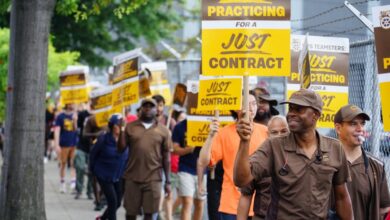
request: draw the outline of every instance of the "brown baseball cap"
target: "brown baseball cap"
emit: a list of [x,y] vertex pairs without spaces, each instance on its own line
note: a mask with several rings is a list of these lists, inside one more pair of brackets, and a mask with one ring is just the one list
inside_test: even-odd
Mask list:
[[151,103],[152,104],[156,107],[157,105],[156,101],[154,99],[150,98],[146,98],[142,100],[141,105],[142,106],[147,103]]
[[323,103],[321,96],[317,93],[311,90],[302,88],[298,91],[294,92],[290,97],[290,99],[280,103],[281,104],[294,104],[306,107],[310,107],[322,113]]
[[352,121],[354,118],[360,115],[361,116],[366,120],[369,121],[370,119],[370,118],[366,113],[362,111],[362,109],[355,105],[350,104],[345,106],[339,109],[335,116],[334,123],[339,123]]

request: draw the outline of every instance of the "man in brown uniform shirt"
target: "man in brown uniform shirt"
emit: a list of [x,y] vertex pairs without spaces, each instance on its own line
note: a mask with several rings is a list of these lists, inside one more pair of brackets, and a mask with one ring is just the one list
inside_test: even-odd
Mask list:
[[167,127],[157,122],[156,117],[156,102],[152,99],[144,99],[141,104],[141,108],[140,119],[128,124],[120,136],[118,146],[118,150],[123,151],[128,145],[129,149],[129,158],[124,175],[125,182],[124,205],[126,212],[126,220],[135,220],[142,207],[145,220],[156,219],[158,213],[161,193],[162,175],[162,170],[164,170],[166,181],[164,187],[167,197],[170,193],[170,151],[172,148],[170,133]]
[[336,205],[336,210],[341,219],[353,219],[352,208],[346,185],[349,175],[345,154],[339,141],[319,134],[315,129],[317,121],[321,115],[323,103],[321,97],[313,91],[302,89],[293,93],[288,101],[289,109],[287,116],[288,125],[291,133],[287,136],[270,138],[249,158],[248,153],[248,141],[252,134],[251,123],[241,119],[237,127],[241,140],[234,167],[234,178],[236,186],[243,187],[250,183],[253,179],[257,181],[268,176],[272,177],[271,190],[271,202],[265,219],[327,219],[329,201],[332,185],[335,189]]
[[350,168],[352,181],[346,184],[350,195],[353,207],[353,211],[355,220],[374,220],[383,219],[383,215],[390,210],[390,197],[383,163],[372,156],[365,153],[362,146],[364,140],[363,136],[365,131],[365,121],[370,120],[369,116],[358,107],[354,105],[347,105],[343,107],[336,113],[334,121],[336,131],[343,146]]

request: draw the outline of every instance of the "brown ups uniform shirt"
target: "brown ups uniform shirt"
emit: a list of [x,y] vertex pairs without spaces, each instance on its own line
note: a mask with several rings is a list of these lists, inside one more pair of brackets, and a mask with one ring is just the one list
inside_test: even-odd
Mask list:
[[366,167],[364,163],[363,155],[350,164],[349,162],[352,181],[347,184],[353,207],[354,217],[355,220],[378,220],[384,218],[380,216],[380,208],[385,208],[390,206],[390,200],[385,171],[383,163],[370,155],[366,155],[368,160],[367,173],[366,172]]
[[162,181],[163,161],[170,161],[170,151],[172,148],[171,137],[168,129],[159,123],[156,123],[147,130],[139,119],[133,122],[126,125],[125,132],[126,143],[129,147],[129,158],[125,172],[123,177],[126,179],[131,180],[135,182],[142,183],[153,181]]
[[265,177],[267,178],[263,178],[259,181],[252,181],[248,186],[240,188],[241,194],[242,194],[246,196],[252,196],[254,192],[255,193],[253,208],[254,215],[252,218],[252,220],[264,219],[266,217],[268,208],[269,205],[271,200],[270,189],[271,181],[271,177]]
[[[326,219],[328,211],[329,201],[332,185],[337,185],[345,183],[349,178],[349,174],[347,162],[344,152],[339,141],[335,139],[323,136],[316,132],[322,154],[322,159],[319,164],[315,163],[317,152],[315,152],[312,158],[308,158],[298,146],[292,133],[286,136],[267,139],[260,148],[251,156],[250,161],[252,174],[256,181],[265,177],[271,176],[272,180],[271,187],[271,202],[268,210],[266,219],[278,219],[282,220],[287,219]],[[279,172],[284,164],[289,173],[283,176]]]

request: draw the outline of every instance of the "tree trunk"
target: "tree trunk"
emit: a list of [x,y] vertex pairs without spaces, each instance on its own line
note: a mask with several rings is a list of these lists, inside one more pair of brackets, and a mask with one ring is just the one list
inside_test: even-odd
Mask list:
[[43,162],[44,140],[44,132],[45,96],[47,77],[48,47],[48,42],[51,18],[56,0],[13,0],[11,11],[9,69],[8,78],[6,126],[5,135],[5,157],[3,166],[0,196],[0,215],[2,220],[46,220],[44,200]]

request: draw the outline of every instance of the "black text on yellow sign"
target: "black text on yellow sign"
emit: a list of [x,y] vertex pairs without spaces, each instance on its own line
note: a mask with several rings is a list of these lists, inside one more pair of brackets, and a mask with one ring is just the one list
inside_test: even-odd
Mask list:
[[287,76],[290,71],[290,50],[285,48],[290,48],[290,29],[260,29],[252,28],[250,29],[202,29],[202,36],[203,41],[202,48],[202,70],[204,75],[246,75],[279,76]]
[[[190,118],[187,122],[187,144],[190,146],[203,146],[209,134],[209,130],[210,122],[205,119],[205,121],[191,121]],[[220,127],[223,127],[229,124],[235,123],[232,121],[220,121]]]
[[[348,104],[348,93],[337,92],[323,91],[317,91],[320,95],[324,104],[322,113],[317,123],[318,128],[334,128],[334,120],[336,112],[343,106]],[[288,96],[289,98],[294,91],[289,90],[288,92]]]
[[383,61],[384,69],[389,69],[390,67],[390,57],[388,58],[383,58]]
[[112,102],[112,93],[108,93],[94,98],[91,98],[91,109],[93,110],[97,110],[111,106]]
[[84,103],[88,102],[89,97],[88,96],[88,92],[87,87],[81,87],[83,88],[71,89],[65,89],[61,88],[60,92],[61,96],[61,100],[62,104],[75,104]]
[[200,80],[198,100],[197,108],[200,110],[236,110],[241,109],[241,102],[242,96],[240,91],[242,91],[242,78],[233,78],[227,79],[216,79]]

